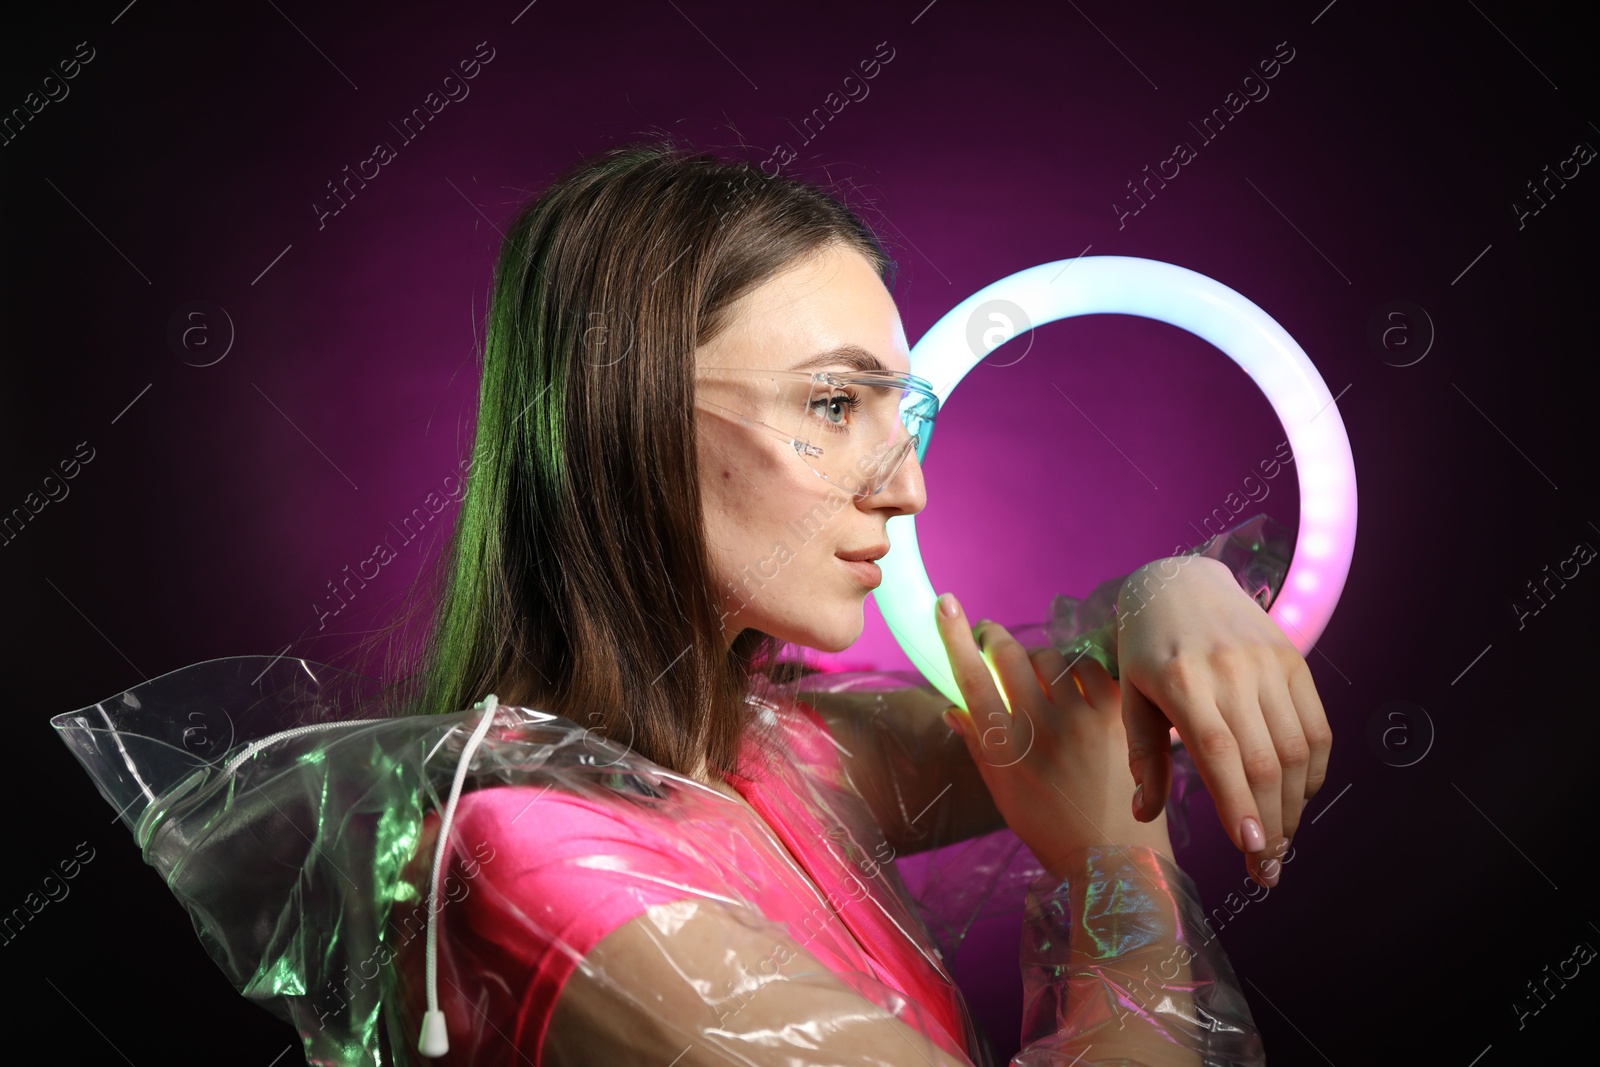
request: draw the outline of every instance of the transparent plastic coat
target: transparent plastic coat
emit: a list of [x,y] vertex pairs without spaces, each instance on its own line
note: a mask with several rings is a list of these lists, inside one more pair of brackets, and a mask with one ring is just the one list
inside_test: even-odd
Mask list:
[[[1025,893],[1020,960],[1026,995],[1021,1049],[1012,1064],[1264,1064],[1248,1007],[1187,875],[1153,850],[1109,844],[1080,849],[1064,882],[1043,873],[1012,837],[915,899],[899,875],[882,829],[882,812],[902,800],[892,783],[865,797],[840,759],[851,744],[872,744],[916,761],[920,747],[959,744],[938,719],[942,697],[889,674],[822,674],[750,698],[746,749],[725,793],[664,769],[564,718],[495,702],[443,716],[386,717],[374,682],[302,659],[245,656],[199,662],[52,721],[192,918],[205,947],[238,990],[297,1027],[309,1063],[334,1065],[551,1063],[944,1065],[994,1062],[944,964],[944,950],[1000,886]],[[416,1051],[432,1000],[449,1050],[432,1059]],[[932,724],[910,734],[895,717],[930,708]],[[950,819],[931,822],[927,847],[949,843]]]

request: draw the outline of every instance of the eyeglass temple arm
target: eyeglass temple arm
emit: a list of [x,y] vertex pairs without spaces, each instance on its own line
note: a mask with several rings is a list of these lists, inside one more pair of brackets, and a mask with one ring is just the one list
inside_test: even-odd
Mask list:
[[797,454],[813,456],[820,456],[822,451],[806,442],[802,442],[788,434],[766,423],[749,417],[741,413],[710,401],[702,400],[698,403],[723,413],[744,425],[763,432],[792,447]]

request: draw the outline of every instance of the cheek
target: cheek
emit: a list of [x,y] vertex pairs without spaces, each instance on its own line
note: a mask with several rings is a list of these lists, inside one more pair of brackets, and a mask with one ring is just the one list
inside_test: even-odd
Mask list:
[[793,539],[784,530],[784,516],[792,507],[793,494],[770,476],[764,478],[751,471],[741,472],[721,463],[711,470],[709,481],[701,484],[708,546],[719,575],[724,578],[736,575],[746,565],[755,566],[765,557],[772,555],[780,540],[787,540],[793,549]]
[[722,579],[738,576],[746,565],[756,568],[764,560],[782,555],[788,559],[774,578],[781,582],[784,573],[812,572],[829,561],[854,502],[820,478],[795,455],[778,450],[752,447],[751,440],[719,435],[701,455],[701,488],[706,530],[715,567]]

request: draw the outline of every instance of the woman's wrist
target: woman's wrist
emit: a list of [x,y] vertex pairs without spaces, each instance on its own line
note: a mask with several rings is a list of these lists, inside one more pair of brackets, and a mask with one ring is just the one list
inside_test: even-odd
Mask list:
[[1202,566],[1218,568],[1233,581],[1232,572],[1225,564],[1205,556],[1183,555],[1156,560],[1137,569],[1124,578],[1109,606],[1109,612],[1100,624],[1081,631],[1063,646],[1058,644],[1058,650],[1072,662],[1083,656],[1088,656],[1101,663],[1114,678],[1120,678],[1119,653],[1119,635],[1121,628],[1159,595],[1159,591],[1165,584],[1178,578],[1183,569],[1201,560]]
[[[1171,944],[1181,930],[1175,901],[1195,891],[1192,882],[1167,853],[1144,845],[1097,843],[1077,847],[1029,885],[1029,917],[1046,920],[1055,933],[1053,954],[1068,950],[1075,954],[1108,959],[1127,956],[1151,944]],[[1050,942],[1040,941],[1042,951]]]
[[1168,857],[1146,846],[1089,845],[1073,851],[1067,877],[1058,883],[1043,875],[1028,885],[1021,957],[1025,997],[1022,1033],[1024,1047],[1079,1057],[1091,1047],[1134,1049],[1139,1063],[1195,1062],[1255,1067],[1265,1064],[1260,1038],[1233,969],[1203,910],[1194,881]]
[[1059,643],[1055,646],[1071,665],[1086,657],[1096,660],[1114,680],[1120,675],[1117,657],[1117,617],[1114,612],[1102,624],[1078,633],[1065,643]]

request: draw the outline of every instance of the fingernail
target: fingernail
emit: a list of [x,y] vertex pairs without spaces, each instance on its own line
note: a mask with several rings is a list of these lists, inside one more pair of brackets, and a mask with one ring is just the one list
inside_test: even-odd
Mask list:
[[1259,852],[1266,850],[1266,842],[1263,831],[1258,821],[1252,816],[1245,816],[1241,824],[1241,835],[1247,852]]
[[954,711],[947,709],[942,715],[944,721],[953,733],[964,738],[964,733],[961,727],[958,717]]
[[1144,790],[1143,783],[1139,784],[1133,797],[1132,805],[1132,809],[1135,819],[1139,818],[1143,806]]
[[947,592],[941,595],[938,599],[940,611],[947,617],[953,618],[958,614],[959,606],[953,594]]

